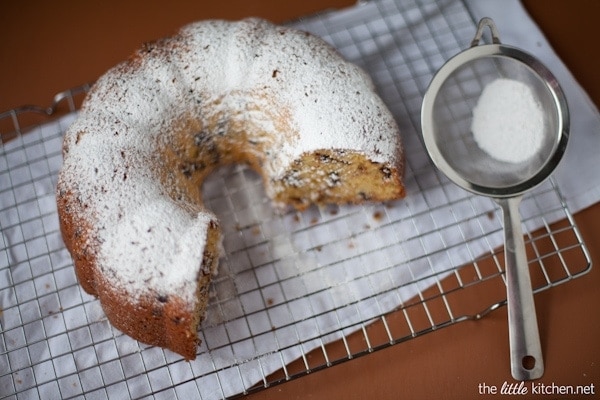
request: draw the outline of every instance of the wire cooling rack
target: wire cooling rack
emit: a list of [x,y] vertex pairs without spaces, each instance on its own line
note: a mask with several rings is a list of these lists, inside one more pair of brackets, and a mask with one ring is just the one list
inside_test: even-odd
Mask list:
[[[206,205],[221,218],[226,253],[212,285],[210,306],[201,333],[203,343],[194,362],[185,362],[171,352],[140,344],[110,326],[97,300],[81,291],[58,228],[54,190],[61,159],[62,134],[75,117],[77,107],[88,86],[61,93],[50,110],[25,108],[0,114],[0,331],[0,398],[224,398],[251,392],[370,353],[467,319],[477,319],[505,303],[505,292],[501,218],[494,202],[462,191],[439,174],[431,164],[419,139],[419,119],[422,96],[434,72],[449,58],[464,48],[475,31],[475,20],[461,1],[380,0],[294,22],[295,26],[317,33],[338,48],[343,55],[367,69],[400,125],[406,149],[408,197],[402,201],[362,206],[312,208],[302,213],[275,214],[265,197],[259,177],[241,166],[221,169],[208,179],[203,190]],[[590,257],[558,188],[551,179],[524,198],[522,209],[530,271],[536,293],[585,274],[591,267]],[[31,116],[63,108],[64,117],[42,124]]]

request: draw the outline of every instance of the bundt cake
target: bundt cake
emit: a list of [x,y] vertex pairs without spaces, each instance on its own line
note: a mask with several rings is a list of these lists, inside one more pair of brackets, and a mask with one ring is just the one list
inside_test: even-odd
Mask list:
[[191,360],[196,356],[198,341],[197,329],[205,313],[209,284],[219,262],[220,230],[218,219],[202,206],[201,183],[214,168],[229,163],[245,163],[262,176],[266,193],[276,206],[289,205],[300,211],[313,204],[383,201],[403,197],[403,155],[398,128],[390,112],[375,92],[370,78],[360,68],[343,60],[332,47],[313,35],[253,18],[235,22],[213,20],[194,23],[182,28],[176,35],[146,45],[97,80],[87,96],[76,120],[67,131],[63,146],[64,161],[56,187],[58,211],[63,239],[72,256],[80,283],[85,291],[98,297],[110,322],[121,331],[142,342],[165,347]]

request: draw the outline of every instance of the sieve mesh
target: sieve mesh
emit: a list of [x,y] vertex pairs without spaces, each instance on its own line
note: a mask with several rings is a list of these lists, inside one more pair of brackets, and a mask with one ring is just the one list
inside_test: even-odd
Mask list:
[[[557,150],[561,131],[561,122],[554,95],[549,89],[547,84],[532,68],[520,61],[504,56],[494,55],[468,60],[449,73],[437,92],[431,94],[434,98],[433,102],[431,131],[437,148],[449,167],[468,181],[480,186],[490,188],[506,188],[523,183],[535,175],[550,161]],[[532,158],[519,162],[506,162],[496,159],[481,148],[475,140],[472,130],[474,110],[485,88],[497,79],[508,79],[525,84],[531,91],[535,100],[544,112],[542,143]],[[512,143],[516,146],[526,145],[526,138],[522,138],[521,144]],[[512,115],[506,115],[506,119],[510,119]]]

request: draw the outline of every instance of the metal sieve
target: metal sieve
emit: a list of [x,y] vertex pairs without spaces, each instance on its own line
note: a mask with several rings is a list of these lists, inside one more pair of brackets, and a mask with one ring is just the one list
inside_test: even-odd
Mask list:
[[[512,376],[519,381],[540,378],[544,371],[543,359],[531,284],[521,225],[519,207],[523,194],[545,180],[555,168],[564,154],[568,139],[569,115],[565,97],[556,79],[542,63],[527,53],[517,48],[501,44],[496,26],[490,18],[483,18],[479,23],[470,47],[447,61],[434,76],[424,96],[421,114],[422,132],[425,146],[434,164],[456,184],[474,193],[494,198],[502,209],[505,239],[505,259],[511,367]],[[514,162],[500,161],[479,147],[471,130],[474,109],[485,87],[499,78],[514,80],[526,84],[543,111],[541,142],[532,155],[524,161]],[[486,26],[490,31],[492,44],[480,44]]]

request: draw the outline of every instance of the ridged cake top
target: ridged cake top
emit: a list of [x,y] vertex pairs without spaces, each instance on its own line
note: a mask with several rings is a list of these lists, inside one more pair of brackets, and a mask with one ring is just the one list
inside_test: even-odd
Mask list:
[[269,141],[269,150],[263,166],[266,175],[278,179],[301,154],[320,149],[342,149],[363,152],[371,161],[397,165],[402,157],[397,125],[380,98],[374,93],[370,78],[359,68],[343,60],[336,51],[319,38],[290,28],[276,26],[260,19],[248,19],[239,22],[205,21],[185,26],[177,35],[145,46],[126,62],[115,67],[99,79],[89,94],[76,121],[68,130],[65,140],[65,159],[58,188],[74,188],[87,216],[99,230],[93,234],[101,245],[96,260],[105,274],[133,294],[146,292],[149,287],[166,294],[176,292],[184,297],[194,295],[193,285],[202,259],[203,244],[209,217],[196,206],[182,207],[171,199],[149,167],[157,158],[162,145],[171,141],[175,133],[191,118],[201,127],[213,126],[210,135],[226,134],[224,127],[231,121],[248,126],[248,140],[254,142]]

